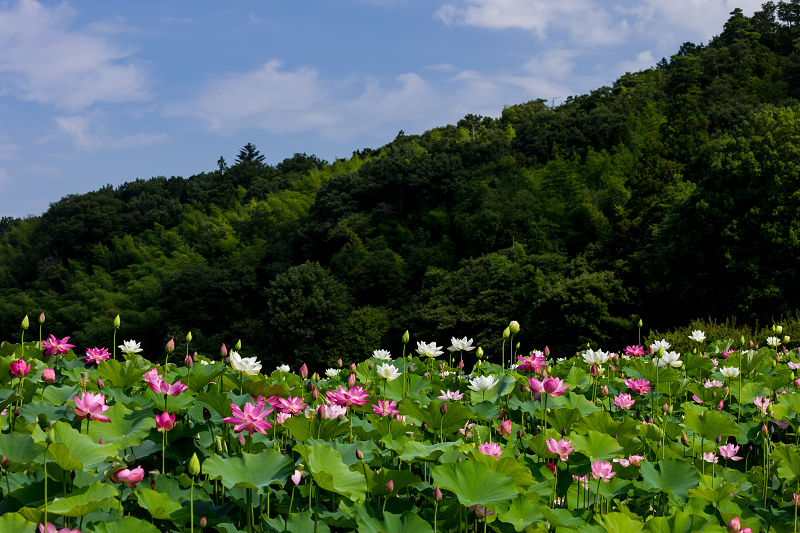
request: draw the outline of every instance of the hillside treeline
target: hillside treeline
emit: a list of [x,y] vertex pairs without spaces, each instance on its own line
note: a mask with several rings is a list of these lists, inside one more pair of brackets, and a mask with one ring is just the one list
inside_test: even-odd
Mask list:
[[401,134],[383,148],[358,150],[351,158],[330,163],[301,153],[270,166],[252,143],[244,147],[229,167],[222,157],[214,170],[187,178],[156,177],[60,199],[41,216],[0,220],[0,339],[18,339],[21,317],[46,312],[45,334],[68,335],[79,347],[110,346],[116,314],[123,322],[116,338],[141,340],[148,356],[159,356],[167,339],[193,333],[191,349],[211,354],[241,338],[244,352],[272,363],[349,361],[383,347],[399,355],[401,332],[410,329],[413,339],[448,345],[451,336],[472,338],[493,356],[501,351],[501,331],[512,318],[523,325],[515,339],[526,349],[548,347],[565,356],[588,342],[609,349],[636,342],[637,320],[663,330],[699,317],[765,322],[794,312],[800,301],[800,106],[800,1],[767,3],[750,18],[735,10],[719,35],[706,45],[687,44],[651,69],[622,76],[615,84],[549,107],[544,99],[506,107],[498,119],[469,115],[458,122],[416,135]]

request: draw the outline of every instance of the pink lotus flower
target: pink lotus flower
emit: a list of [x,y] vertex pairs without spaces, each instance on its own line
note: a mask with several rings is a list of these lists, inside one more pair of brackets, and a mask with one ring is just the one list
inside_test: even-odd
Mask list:
[[284,413],[293,415],[301,413],[307,404],[303,402],[302,396],[293,397],[289,396],[287,399],[279,398],[277,400],[277,407]]
[[628,409],[632,408],[635,403],[635,399],[634,401],[629,394],[620,394],[614,398],[614,405],[621,409]]
[[718,462],[718,457],[712,452],[707,452],[702,454],[702,459],[707,462],[717,464]]
[[800,369],[800,363],[795,363],[790,361],[787,363],[790,369],[795,370]]
[[106,347],[100,348],[95,347],[87,350],[87,354],[84,357],[86,363],[94,363],[98,364],[102,361],[108,360],[111,354]]
[[276,424],[281,425],[288,419],[292,417],[293,415],[289,413],[278,412],[280,413],[276,413]]
[[478,451],[485,455],[489,455],[497,459],[500,457],[503,451],[499,444],[486,442],[478,446]]
[[180,380],[176,381],[173,385],[169,385],[166,381],[160,380],[158,381],[152,381],[149,383],[152,391],[158,394],[167,394],[174,397],[188,389],[187,385],[182,384]]
[[770,399],[767,397],[762,397],[756,396],[754,399],[754,403],[760,410],[762,416],[766,416],[769,404],[770,404]]
[[703,402],[703,400],[694,394],[692,394],[692,398],[695,403],[702,404]]
[[740,446],[731,443],[724,446],[720,446],[719,450],[722,457],[726,459],[730,459],[735,461],[739,461],[743,459],[742,457],[736,456],[740,448]]
[[776,420],[773,420],[773,423],[783,430],[788,429],[790,424],[788,422]]
[[568,389],[568,385],[564,385],[561,379],[552,377],[548,377],[541,381],[536,378],[528,378],[529,386],[529,390],[537,394],[546,394],[551,397],[556,397],[560,396]]
[[463,435],[468,438],[472,436],[472,427],[476,424],[474,423],[466,422],[464,428],[459,429],[459,432]]
[[367,404],[367,398],[370,396],[362,386],[355,386],[348,390],[347,391],[341,384],[338,389],[334,391],[327,391],[326,394],[330,403],[334,403],[338,405],[347,406],[361,406]]
[[511,420],[507,419],[500,423],[497,431],[499,435],[507,436],[511,434],[512,430],[512,424]]
[[138,482],[143,480],[145,473],[142,467],[139,466],[132,470],[126,468],[113,473],[108,478],[114,483],[124,483],[128,488],[132,489],[136,488]]
[[155,367],[143,375],[143,380],[150,385],[163,381],[158,373],[158,369]]
[[614,477],[616,473],[612,471],[613,467],[612,463],[606,462],[594,461],[591,466],[592,475],[594,479],[601,479],[605,482],[610,481]]
[[573,474],[572,476],[574,480],[580,484],[584,489],[589,489],[588,476],[578,476]]
[[728,533],[751,533],[751,528],[747,528],[741,529],[739,517],[735,517],[728,523],[727,528]]
[[546,467],[550,470],[554,477],[557,477],[558,468],[556,464],[554,463],[546,463]]
[[612,461],[617,463],[624,467],[632,466],[637,467],[641,466],[641,461],[646,459],[644,456],[636,455],[630,455],[628,459],[621,458],[619,459],[616,458]]
[[60,530],[57,530],[55,525],[49,522],[45,525],[40,523],[38,527],[40,533],[82,533],[77,529],[72,529],[68,527],[65,527]]
[[623,353],[626,355],[636,357],[643,356],[645,352],[643,347],[638,345],[634,345],[632,346],[627,346]]
[[546,357],[540,352],[534,351],[527,357],[518,356],[517,359],[519,363],[516,370],[520,372],[540,372],[541,368],[547,366]]
[[716,380],[705,379],[707,380],[704,383],[704,387],[706,388],[719,387],[719,388],[724,387],[724,383],[720,381]]
[[373,405],[373,411],[377,414],[382,417],[397,414],[400,412],[396,409],[397,403],[396,401],[392,401],[386,400],[382,401],[378,400],[378,405]]
[[73,398],[77,407],[73,409],[77,416],[76,420],[82,420],[88,416],[90,420],[102,422],[110,422],[109,418],[102,414],[110,407],[105,404],[105,398],[102,394],[82,392],[80,399],[76,394]]
[[10,363],[10,373],[13,377],[22,378],[26,376],[30,372],[31,366],[27,362],[22,359],[16,359]]
[[322,418],[327,419],[333,419],[346,415],[346,407],[335,404],[325,404],[327,405],[322,405],[317,408],[319,413]]
[[290,478],[295,485],[299,485],[301,480],[303,476],[303,472],[299,470],[295,469],[294,473]]
[[60,340],[55,337],[51,334],[49,337],[49,341],[42,341],[43,346],[46,348],[44,353],[48,355],[64,354],[70,349],[76,346],[67,343],[70,337],[68,336]]
[[476,504],[469,507],[469,511],[473,511],[477,518],[483,518],[488,516],[492,516],[494,513],[488,509],[484,505]]
[[552,438],[546,441],[547,449],[548,453],[559,455],[560,460],[565,462],[568,460],[568,456],[574,451],[574,447],[571,446],[571,441],[564,439],[557,441]]
[[45,383],[50,384],[54,382],[55,380],[55,373],[54,369],[50,368],[45,368],[42,372],[42,379]]
[[175,420],[175,415],[170,415],[166,412],[164,412],[160,415],[156,415],[155,418],[156,427],[159,432],[169,431],[173,429]]
[[644,379],[640,378],[641,379],[633,379],[635,380],[627,379],[624,380],[625,385],[640,395],[644,395],[651,390],[650,382]]
[[234,424],[234,431],[238,433],[247,430],[251,436],[255,430],[263,434],[266,434],[266,430],[273,427],[265,418],[272,412],[272,408],[265,411],[263,405],[254,404],[247,402],[244,406],[244,410],[240,409],[237,405],[231,403],[232,412],[233,416],[224,418],[223,422]]
[[440,390],[441,395],[437,399],[444,400],[459,401],[463,398],[464,394],[458,391],[454,391],[446,390],[448,391]]

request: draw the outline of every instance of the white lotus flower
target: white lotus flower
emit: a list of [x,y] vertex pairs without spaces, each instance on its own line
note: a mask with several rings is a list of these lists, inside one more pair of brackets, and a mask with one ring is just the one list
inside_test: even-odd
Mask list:
[[237,371],[250,375],[257,375],[263,366],[257,361],[256,357],[243,358],[235,351],[231,351],[229,355],[232,368]]
[[485,391],[490,389],[495,386],[497,382],[497,378],[493,376],[478,376],[478,377],[471,379],[468,388],[474,391]]
[[289,365],[284,364],[276,367],[276,370],[282,372],[286,373],[290,372],[290,368]]
[[610,357],[610,353],[599,350],[595,351],[591,349],[587,349],[585,353],[584,351],[583,357],[586,363],[590,365],[597,365],[605,363]]
[[680,367],[683,363],[679,359],[680,355],[674,351],[669,352],[665,352],[663,356],[657,361],[656,365],[663,368],[670,367]]
[[469,341],[466,336],[462,339],[458,339],[454,337],[451,338],[451,342],[452,346],[447,348],[450,352],[463,350],[466,351],[470,351],[474,349],[474,347],[472,347],[473,339],[469,339]]
[[341,370],[341,369],[328,368],[325,372],[325,375],[329,378],[334,378],[338,375]]
[[416,350],[421,356],[425,356],[434,358],[438,356],[443,354],[442,347],[440,346],[436,346],[436,342],[427,343],[418,341],[417,344],[418,346]]
[[689,339],[697,342],[701,342],[705,340],[705,335],[703,331],[697,330],[692,330],[692,335],[688,337]]
[[655,341],[652,345],[651,343],[650,347],[653,351],[653,352],[657,354],[662,347],[665,352],[671,347],[670,343],[663,339],[659,341]]
[[780,339],[774,336],[773,336],[766,338],[766,341],[768,345],[776,348],[781,344]]
[[723,376],[727,378],[734,378],[738,376],[739,374],[739,369],[735,367],[724,367],[720,369],[720,371]]
[[376,367],[377,375],[389,381],[393,380],[400,376],[402,373],[397,370],[394,366],[386,363]]
[[390,351],[382,349],[378,350],[374,350],[373,353],[373,357],[380,360],[390,361],[391,359],[391,355]]
[[128,354],[133,354],[141,352],[140,343],[133,340],[123,341],[123,345],[119,345],[118,347],[123,353]]

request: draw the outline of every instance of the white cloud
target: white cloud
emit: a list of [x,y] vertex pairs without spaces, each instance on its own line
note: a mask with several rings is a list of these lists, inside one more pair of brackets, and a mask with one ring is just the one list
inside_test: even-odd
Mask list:
[[16,159],[17,155],[21,149],[19,145],[12,143],[0,143],[0,160],[4,160],[6,161]]
[[140,133],[123,137],[114,138],[105,135],[103,126],[97,124],[94,116],[85,116],[75,115],[58,117],[54,119],[59,129],[70,138],[77,147],[83,150],[92,151],[101,148],[127,148],[154,144],[167,141],[169,137],[164,133]]
[[47,6],[32,0],[21,0],[12,6],[4,5],[0,8],[0,91],[30,101],[52,105],[66,110],[78,110],[99,102],[114,103],[144,100],[148,97],[144,69],[132,60],[122,61],[132,55],[132,51],[124,49],[110,41],[104,34],[110,32],[113,25],[101,24],[95,27],[102,29],[97,35],[70,31],[68,27],[76,13],[66,4]]
[[574,59],[582,55],[580,51],[571,49],[550,49],[535,56],[523,65],[523,70],[537,76],[544,77],[550,79],[563,80],[571,75],[576,65]]
[[654,67],[657,62],[654,58],[651,51],[647,49],[647,51],[640,52],[634,60],[622,61],[613,69],[617,76],[630,72],[636,72]]

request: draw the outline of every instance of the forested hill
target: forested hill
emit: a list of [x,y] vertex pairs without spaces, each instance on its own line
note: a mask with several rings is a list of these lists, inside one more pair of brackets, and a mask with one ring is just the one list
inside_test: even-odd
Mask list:
[[639,317],[650,327],[668,328],[696,317],[736,317],[740,321],[767,320],[794,312],[800,302],[799,267],[800,250],[800,1],[766,5],[750,19],[735,10],[719,35],[705,46],[688,43],[653,69],[624,75],[615,83],[551,108],[543,99],[507,107],[498,119],[469,115],[458,122],[417,135],[400,134],[389,145],[329,163],[301,153],[270,167],[252,144],[245,147],[230,167],[220,158],[219,168],[186,179],[158,177],[63,198],[40,217],[0,220],[0,339],[18,340],[21,317],[46,312],[45,334],[68,335],[78,347],[111,346],[113,317],[122,315],[117,339],[138,339],[152,358],[160,354],[167,338],[193,332],[192,349],[215,354],[221,344],[242,339],[242,352],[273,364],[357,359],[379,347],[399,352],[399,337],[407,328],[416,340],[448,345],[451,336],[471,337],[489,353],[500,352],[501,331],[511,318],[520,321],[522,349],[550,347],[557,355],[568,355],[587,341],[608,349],[635,342]]

